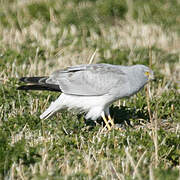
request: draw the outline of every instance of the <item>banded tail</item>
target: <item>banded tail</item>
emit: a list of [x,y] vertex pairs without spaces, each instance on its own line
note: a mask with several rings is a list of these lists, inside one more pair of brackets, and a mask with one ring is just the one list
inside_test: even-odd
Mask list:
[[18,87],[17,90],[43,90],[52,91],[61,92],[61,90],[59,86],[60,85],[54,84],[52,84],[46,83],[46,80],[50,77],[43,76],[45,77],[23,77],[19,79],[21,82],[30,83],[30,85],[23,85]]

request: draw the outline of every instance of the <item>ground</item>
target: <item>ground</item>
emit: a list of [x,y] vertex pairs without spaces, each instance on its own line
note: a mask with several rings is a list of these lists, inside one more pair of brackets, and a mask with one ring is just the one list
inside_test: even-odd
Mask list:
[[[174,180],[180,178],[180,90],[180,4],[178,0],[168,1],[116,0],[64,0],[60,1],[52,0],[33,0],[29,1],[17,0],[1,0],[0,5],[0,115],[0,179],[9,179],[163,179]],[[19,84],[18,79],[23,76],[35,76],[48,75],[55,70],[68,66],[79,64],[96,63],[106,63],[127,65],[138,64],[143,64],[151,67],[155,74],[156,80],[152,82],[136,95],[128,99],[123,99],[111,105],[111,113],[116,125],[121,128],[109,131],[103,131],[102,119],[95,122],[85,120],[83,115],[78,115],[73,112],[64,111],[46,120],[40,120],[39,116],[59,94],[51,92],[25,92],[16,90]],[[92,60],[91,58],[94,52],[97,52]]]

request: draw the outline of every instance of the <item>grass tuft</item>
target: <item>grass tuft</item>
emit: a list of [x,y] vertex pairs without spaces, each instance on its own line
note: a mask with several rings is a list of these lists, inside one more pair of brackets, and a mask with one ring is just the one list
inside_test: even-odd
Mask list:
[[[71,0],[67,1],[45,0],[17,1],[19,0],[0,1],[0,126],[0,179],[152,179],[179,179],[180,153],[179,137],[180,133],[180,65],[179,61],[180,53],[180,38],[179,17],[180,5],[178,0],[168,1],[139,1],[125,0],[121,1],[115,0]],[[39,115],[60,95],[52,92],[20,92],[16,90],[19,83],[18,78],[25,76],[37,76],[48,75],[58,69],[68,66],[89,63],[106,63],[127,65],[142,64],[152,67],[157,79],[136,95],[128,99],[123,99],[111,105],[110,112],[116,124],[122,130],[114,129],[109,132],[102,131],[104,125],[101,119],[96,122],[85,120],[83,114],[79,115],[65,110],[46,120],[40,120]]]

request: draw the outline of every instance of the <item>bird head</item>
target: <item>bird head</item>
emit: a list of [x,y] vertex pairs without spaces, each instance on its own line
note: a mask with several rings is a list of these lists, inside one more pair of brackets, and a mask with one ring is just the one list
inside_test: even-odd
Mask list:
[[152,70],[148,67],[143,65],[135,65],[134,68],[135,72],[134,70],[134,76],[138,77],[139,81],[141,79],[142,81],[147,82],[153,80],[154,80],[154,74]]
[[156,79],[154,77],[154,73],[150,68],[146,67],[145,69],[144,67],[144,74],[148,80],[149,81]]

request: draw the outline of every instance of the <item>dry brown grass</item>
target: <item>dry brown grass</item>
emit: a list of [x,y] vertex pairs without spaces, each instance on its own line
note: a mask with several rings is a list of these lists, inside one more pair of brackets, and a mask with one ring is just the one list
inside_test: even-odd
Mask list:
[[[19,143],[23,142],[26,157],[36,161],[33,163],[24,160],[22,156],[17,160],[8,161],[8,156],[11,157],[10,150],[4,162],[11,163],[10,167],[3,177],[7,179],[29,179],[50,178],[58,179],[61,175],[64,179],[68,179],[71,175],[75,179],[81,178],[81,176],[74,176],[80,173],[84,179],[128,179],[141,179],[145,178],[154,179],[158,177],[155,170],[161,170],[168,171],[168,167],[175,171],[180,167],[180,164],[172,165],[172,161],[168,159],[175,148],[173,144],[167,151],[161,152],[165,146],[169,137],[173,134],[175,139],[179,137],[180,125],[176,117],[178,107],[174,103],[173,99],[170,95],[171,91],[180,93],[180,89],[176,88],[180,83],[180,60],[172,63],[166,59],[166,62],[161,61],[163,54],[153,49],[153,47],[157,47],[165,53],[171,55],[180,53],[180,38],[177,32],[166,30],[157,24],[156,25],[151,23],[145,24],[141,21],[132,20],[132,1],[129,1],[131,5],[125,20],[116,20],[114,24],[108,27],[104,23],[98,25],[99,33],[93,27],[89,28],[88,36],[85,31],[80,35],[78,27],[74,25],[64,26],[59,26],[54,9],[50,9],[50,23],[44,24],[38,19],[29,22],[27,26],[21,25],[27,20],[31,19],[27,9],[28,4],[36,2],[48,3],[48,0],[32,0],[30,1],[15,1],[9,4],[4,1],[0,1],[1,9],[6,15],[11,27],[5,27],[0,22],[0,58],[5,61],[3,68],[0,69],[0,84],[3,104],[0,104],[0,112],[3,118],[0,118],[0,128],[9,132],[8,144],[12,149]],[[44,121],[39,124],[38,114],[48,106],[49,102],[54,94],[32,93],[23,94],[15,91],[14,87],[17,86],[17,80],[13,80],[22,76],[48,75],[59,68],[79,64],[97,63],[103,59],[111,60],[114,56],[114,50],[124,50],[129,49],[128,60],[122,62],[130,65],[134,63],[138,63],[144,52],[136,53],[137,48],[149,49],[149,63],[158,75],[159,80],[147,87],[146,99],[139,100],[140,96],[135,96],[128,100],[123,100],[119,103],[119,107],[127,107],[131,110],[148,112],[150,121],[141,117],[132,117],[131,121],[132,129],[128,125],[121,131],[113,130],[109,133],[103,131],[103,126],[99,125],[92,130],[88,127],[77,124],[81,121],[72,113],[61,113],[52,120]],[[16,12],[20,8],[27,15],[24,17],[17,13],[17,20],[22,29],[18,29],[9,12],[8,8]],[[162,105],[162,101],[168,101],[168,98],[161,99],[165,93],[172,102],[166,110],[169,110],[168,116],[162,109],[166,106],[166,102]],[[19,57],[22,53],[30,52],[31,48],[35,48],[34,54],[25,56],[26,60],[22,61]],[[7,61],[4,57],[9,49],[14,51],[19,55],[9,56]],[[85,7],[91,7],[93,3],[81,3],[78,8]],[[73,3],[67,4],[68,10],[72,9]],[[11,124],[6,128],[6,122],[12,122],[13,127],[12,129]],[[31,155],[30,149],[35,148],[35,154]],[[43,58],[39,55],[42,49],[44,51]],[[140,102],[147,104],[141,108]],[[70,43],[64,43],[70,38]],[[143,143],[142,139],[149,139]],[[40,159],[36,160],[36,153]],[[19,151],[16,156],[23,153]],[[161,134],[162,129],[166,134]],[[29,38],[32,43],[29,46]],[[31,121],[36,123],[32,126]],[[61,5],[57,1],[57,6]],[[145,98],[145,93],[141,95]],[[147,144],[152,142],[152,146]],[[5,163],[4,168],[8,165]]]

